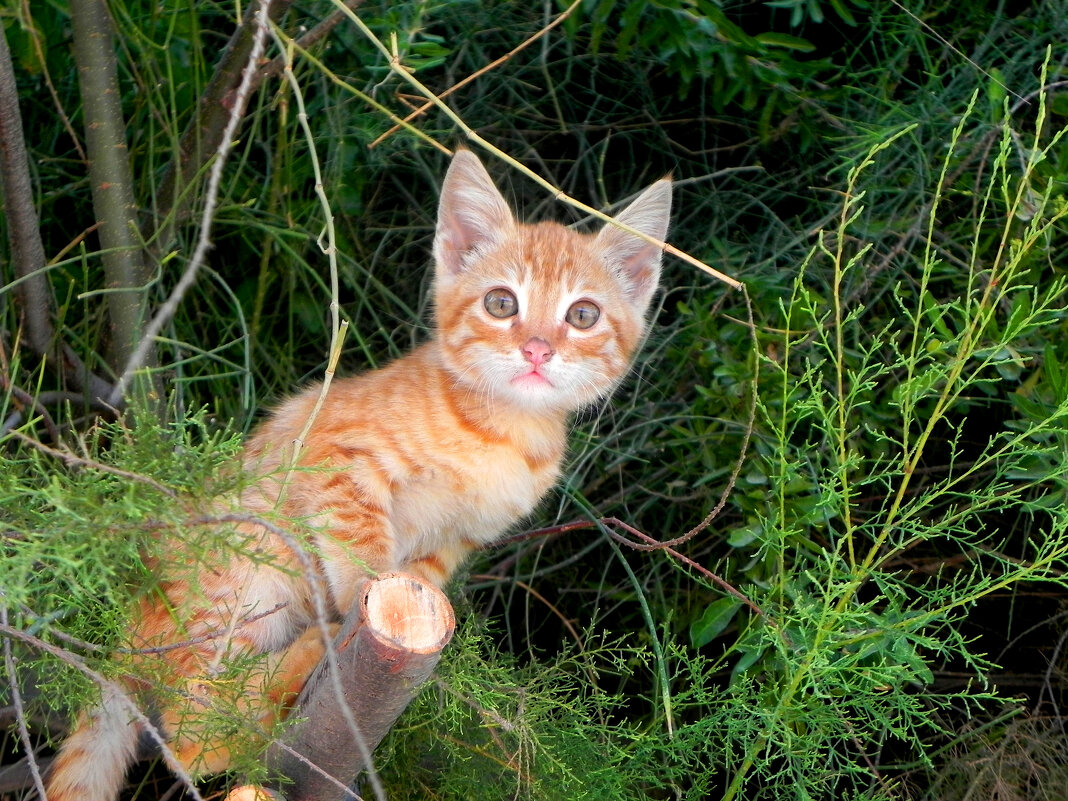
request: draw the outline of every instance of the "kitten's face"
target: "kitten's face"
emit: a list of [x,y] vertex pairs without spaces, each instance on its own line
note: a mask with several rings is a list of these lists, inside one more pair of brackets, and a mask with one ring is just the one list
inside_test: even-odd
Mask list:
[[512,234],[480,256],[438,295],[438,334],[450,368],[459,379],[487,397],[531,409],[575,409],[606,395],[625,372],[643,329],[642,317],[625,296],[592,244],[593,237],[580,235],[551,222],[533,226],[517,226]]
[[[556,223],[518,224],[475,156],[462,150],[454,159],[443,189],[435,248],[437,267],[435,291],[438,336],[447,365],[457,380],[491,404],[502,403],[530,411],[561,412],[577,409],[607,395],[624,374],[645,329],[644,315],[656,285],[660,251],[610,225],[597,235],[576,233]],[[666,230],[671,194],[667,182],[658,182],[619,216],[628,224],[662,240]]]

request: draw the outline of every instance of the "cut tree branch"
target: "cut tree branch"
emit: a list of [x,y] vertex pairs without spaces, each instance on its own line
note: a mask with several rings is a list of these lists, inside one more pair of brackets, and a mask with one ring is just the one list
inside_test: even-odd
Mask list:
[[284,789],[288,801],[328,801],[353,796],[345,790],[370,763],[370,755],[432,672],[453,633],[455,622],[452,607],[440,589],[412,575],[393,573],[369,581],[356,608],[349,612],[333,644],[337,662],[326,657],[304,686],[293,715],[304,719],[291,729],[284,745],[271,746],[267,760],[291,783]]

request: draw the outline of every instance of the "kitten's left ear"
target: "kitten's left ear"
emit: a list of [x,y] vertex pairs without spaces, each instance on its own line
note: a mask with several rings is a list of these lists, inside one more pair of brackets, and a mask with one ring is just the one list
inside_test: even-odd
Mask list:
[[[617,272],[634,302],[644,312],[659,282],[662,249],[609,223],[598,234],[595,241],[611,268]],[[672,182],[670,178],[664,178],[648,187],[614,219],[642,233],[662,241],[666,238],[670,218]]]
[[454,155],[444,180],[439,203],[437,224],[433,248],[439,276],[455,275],[463,270],[471,254],[500,240],[514,230],[514,218],[508,205],[479,159],[471,151],[460,149]]

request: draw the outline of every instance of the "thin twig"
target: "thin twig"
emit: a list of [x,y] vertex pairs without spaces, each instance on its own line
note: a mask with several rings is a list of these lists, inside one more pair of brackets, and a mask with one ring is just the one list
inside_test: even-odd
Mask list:
[[748,419],[745,427],[739,454],[731,473],[718,501],[702,521],[685,533],[672,539],[643,546],[632,545],[639,550],[654,550],[660,548],[670,548],[684,543],[706,529],[724,508],[743,468],[754,429],[757,409],[759,369],[759,348],[754,320],[752,303],[745,286],[741,287],[746,306],[748,326],[753,347],[754,359],[753,376],[751,380]]
[[[570,17],[576,8],[581,4],[582,0],[574,0],[570,6],[562,12],[550,23],[504,55],[481,68],[437,95],[438,99],[444,99],[473,81],[503,64],[529,46],[543,37]],[[432,101],[428,101],[404,117],[404,123],[409,123],[435,106]],[[400,125],[395,125],[370,143],[367,147],[372,150],[403,127]]]
[[[289,459],[289,467],[278,499],[281,504],[286,484],[298,463],[300,451],[324,403],[339,361],[347,323],[340,322],[339,281],[335,230],[332,209],[324,188],[322,174],[314,137],[310,127],[302,92],[292,69],[292,58],[295,45],[287,47],[273,26],[270,32],[276,44],[285,56],[284,76],[289,84],[298,108],[297,118],[305,137],[315,180],[314,188],[324,215],[324,230],[319,239],[320,248],[328,258],[330,294],[329,307],[331,326],[331,338],[328,349],[328,363],[318,397],[294,443]],[[322,242],[324,235],[326,244]]]
[[[12,652],[10,639],[5,638],[3,645],[4,662],[9,684],[9,688],[14,709],[18,733],[39,798],[45,799],[46,795],[34,748],[30,736],[27,724],[15,666],[15,660]],[[9,626],[8,610],[6,605],[0,605],[0,625]]]
[[[600,527],[614,540],[635,550],[649,551],[661,550],[696,570],[709,580],[735,597],[767,621],[772,626],[777,627],[775,623],[764,611],[761,607],[724,579],[688,557],[616,517],[603,517],[590,520],[577,520],[516,535],[495,542],[493,547],[559,535],[573,531]],[[619,527],[643,542],[637,543],[612,530]]]
[[71,452],[50,447],[27,435],[16,430],[9,432],[9,435],[52,457],[59,459],[69,466],[95,469],[127,479],[148,485],[173,498],[179,496],[176,491],[147,476],[118,468],[96,461],[78,456]]
[[[164,645],[139,648],[118,647],[109,649],[73,636],[60,629],[48,626],[50,635],[72,646],[95,653],[107,652],[128,655],[156,655],[190,647],[224,637],[228,630],[216,629],[203,635],[180,642]],[[288,602],[280,602],[273,607],[260,613],[241,618],[239,626],[244,626],[277,613],[288,606]],[[20,604],[20,610],[36,624],[47,619],[35,612],[32,608]],[[157,526],[153,528],[161,528],[164,526]]]
[[88,677],[102,690],[121,702],[131,716],[148,735],[159,749],[168,768],[184,783],[189,794],[196,801],[205,801],[197,790],[194,782],[167,744],[163,735],[125,691],[121,686],[89,667],[85,661],[71,652],[40,639],[4,622],[0,622],[0,636],[19,641],[38,651],[49,654]]
[[[295,45],[302,50],[308,49],[322,39],[335,28],[345,15],[336,9],[329,17],[321,21],[294,40]],[[291,65],[291,57],[282,47],[283,53],[275,58],[259,69],[254,80],[254,89],[259,87],[265,80],[281,75],[286,67]],[[344,0],[346,7],[354,9],[363,4],[366,0]]]

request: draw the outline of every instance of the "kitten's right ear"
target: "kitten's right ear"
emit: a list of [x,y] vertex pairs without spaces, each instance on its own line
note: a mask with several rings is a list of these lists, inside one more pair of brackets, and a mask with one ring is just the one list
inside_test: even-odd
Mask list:
[[453,157],[442,186],[433,251],[438,275],[454,275],[462,271],[470,255],[482,248],[498,241],[514,229],[515,221],[510,208],[478,158],[470,151],[460,149]]
[[[662,249],[610,223],[601,229],[595,240],[610,266],[621,279],[636,307],[644,313],[657,287],[661,265]],[[669,177],[660,180],[647,187],[634,201],[616,216],[616,220],[641,233],[661,241],[665,239],[669,224],[672,201],[672,183]]]

